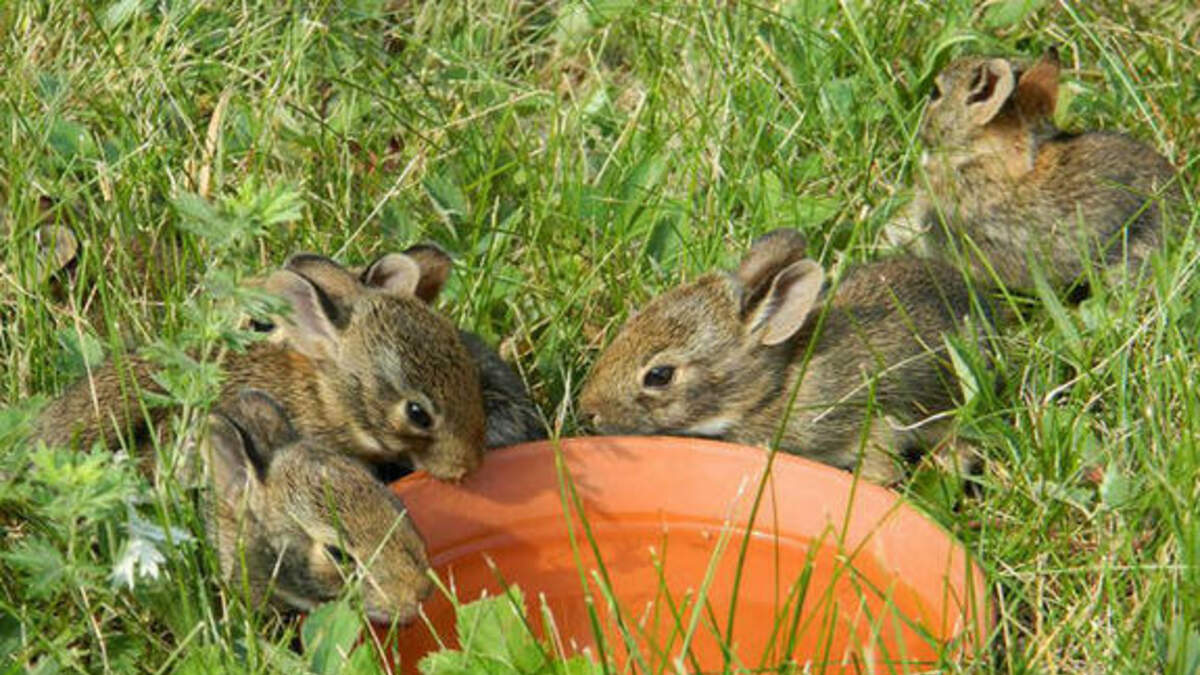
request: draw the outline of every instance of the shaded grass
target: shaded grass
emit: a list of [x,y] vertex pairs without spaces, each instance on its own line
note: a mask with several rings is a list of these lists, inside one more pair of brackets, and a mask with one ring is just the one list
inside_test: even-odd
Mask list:
[[[81,373],[87,360],[148,344],[220,346],[216,316],[228,302],[217,280],[249,276],[302,249],[327,252],[354,263],[426,238],[445,246],[458,261],[443,309],[514,357],[543,409],[574,432],[572,397],[597,350],[631,310],[662,289],[736,259],[752,236],[781,225],[799,228],[827,268],[875,257],[877,231],[907,203],[918,169],[915,129],[933,73],[958,52],[1029,54],[1059,44],[1067,75],[1058,119],[1065,128],[1120,128],[1153,143],[1194,181],[1200,19],[1189,3],[1067,3],[1003,15],[1020,3],[785,2],[718,6],[610,0],[586,3],[477,0],[466,3],[17,2],[0,6],[0,202],[4,228],[0,403],[8,407],[0,437],[21,424],[33,396],[52,394]],[[1001,333],[999,393],[981,397],[960,414],[959,432],[975,440],[989,461],[982,496],[968,500],[915,486],[912,495],[971,548],[993,574],[1000,612],[997,669],[1007,671],[1186,670],[1200,662],[1200,525],[1197,520],[1197,302],[1192,218],[1178,224],[1179,242],[1159,260],[1147,295],[1103,297],[1057,312],[1044,296],[1025,320]],[[160,448],[160,476],[149,482],[115,459],[119,480],[68,510],[70,467],[34,476],[23,471],[27,450],[5,453],[4,551],[36,550],[65,570],[40,592],[29,567],[0,556],[0,656],[35,668],[157,670],[204,653],[251,670],[273,668],[265,617],[216,592],[212,561],[192,544],[166,544],[166,578],[117,591],[106,577],[126,535],[124,510],[102,506],[141,496],[143,516],[203,536],[189,482],[176,466],[187,444],[183,435]],[[71,226],[85,245],[72,270],[49,283],[35,277],[37,251],[30,234],[48,220]],[[299,210],[274,219],[269,208],[280,194],[296,194]],[[179,429],[196,419],[205,397],[200,386]],[[219,240],[221,226],[247,237]],[[211,211],[189,211],[188,195]]]

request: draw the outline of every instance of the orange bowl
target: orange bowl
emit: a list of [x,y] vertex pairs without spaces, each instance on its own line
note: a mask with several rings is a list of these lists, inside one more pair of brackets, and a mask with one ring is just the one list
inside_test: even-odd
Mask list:
[[[433,568],[461,603],[499,593],[507,582],[523,588],[533,629],[542,634],[542,603],[548,608],[556,631],[552,641],[570,653],[586,648],[623,665],[634,658],[635,671],[679,663],[688,671],[775,667],[784,663],[807,664],[813,672],[908,671],[978,656],[991,626],[984,575],[952,537],[889,490],[856,480],[851,474],[800,458],[777,454],[764,484],[769,454],[760,449],[700,439],[664,437],[585,437],[518,445],[491,453],[481,469],[457,486],[416,473],[393,484],[425,539]],[[417,660],[443,643],[456,646],[453,605],[437,591],[424,605],[425,617],[399,630],[399,670],[416,673]],[[599,618],[599,632],[593,628],[589,605]],[[760,485],[762,498],[749,527]]]

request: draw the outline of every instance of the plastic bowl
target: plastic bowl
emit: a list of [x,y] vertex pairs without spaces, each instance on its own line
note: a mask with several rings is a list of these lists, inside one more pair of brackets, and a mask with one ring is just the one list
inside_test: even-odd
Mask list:
[[[976,657],[990,628],[984,575],[953,538],[890,491],[855,479],[851,474],[793,456],[776,455],[747,544],[746,527],[769,456],[761,449],[698,439],[658,437],[586,437],[513,446],[490,454],[481,469],[457,486],[414,474],[394,483],[426,541],[432,566],[462,603],[502,591],[502,580],[522,587],[534,629],[542,635],[542,602],[548,607],[558,636],[553,641],[569,654],[582,649],[656,672],[665,663],[706,672],[771,667],[791,661],[817,672],[907,672]],[[423,606],[426,617],[399,630],[399,670],[415,673],[417,661],[440,644],[455,645],[453,605],[437,591]],[[591,534],[586,533],[570,488],[559,479],[556,445]],[[598,648],[585,596],[589,594],[602,627],[603,645]],[[606,598],[610,591],[618,604],[622,629]],[[736,588],[736,609],[729,634],[729,619]],[[610,588],[602,589],[601,559]]]

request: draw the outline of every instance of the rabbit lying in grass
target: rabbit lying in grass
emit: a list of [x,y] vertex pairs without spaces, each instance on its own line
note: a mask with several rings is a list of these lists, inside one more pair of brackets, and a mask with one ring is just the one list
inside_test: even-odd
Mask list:
[[[14,269],[9,269],[4,260],[0,258],[0,281],[4,282],[0,287],[0,319],[15,301],[15,292],[23,288],[30,293],[49,282],[57,281],[56,277],[62,276],[73,263],[78,252],[78,240],[69,228],[59,225],[43,225],[30,233],[33,252],[30,263],[24,276]],[[0,228],[0,237],[9,238],[13,236],[6,228]]]
[[863,477],[884,484],[903,476],[903,460],[911,460],[944,435],[946,424],[926,419],[955,407],[956,379],[942,356],[943,334],[958,330],[957,320],[971,311],[971,298],[958,271],[936,261],[902,258],[853,267],[833,289],[823,292],[825,274],[819,264],[805,257],[803,238],[791,230],[776,230],[756,240],[735,274],[713,273],[662,294],[630,319],[594,365],[581,393],[580,406],[584,420],[603,433],[692,435],[763,446],[770,444],[781,429],[780,449],[849,470],[861,463]]
[[36,232],[37,245],[38,249],[36,271],[36,280],[43,281],[63,270],[73,263],[78,253],[79,243],[73,232],[67,227],[60,225],[42,225]]
[[[43,195],[38,200],[39,226],[27,234],[35,243],[33,264],[26,266],[27,274],[20,282],[24,289],[65,308],[68,304],[72,312],[99,332],[114,330],[128,339],[135,331],[123,309],[128,305],[160,301],[181,279],[194,276],[185,272],[196,268],[188,262],[182,242],[173,230],[163,229],[132,233],[117,239],[102,237],[99,242],[87,238],[87,225],[80,209]],[[109,288],[121,288],[119,300],[110,294],[107,304],[101,300],[99,289],[92,281],[96,275],[104,275]],[[0,221],[0,237],[24,235],[8,232],[8,224]],[[4,261],[0,258],[0,278],[5,278]],[[89,257],[85,264],[85,249]],[[73,288],[83,292],[72,293]]]
[[1001,58],[962,58],[951,63],[938,75],[919,133],[927,149],[923,162],[929,181],[929,191],[919,190],[909,222],[891,224],[885,234],[894,243],[903,244],[916,234],[915,253],[945,257],[957,253],[969,261],[978,279],[995,279],[1014,290],[1031,290],[1030,255],[1038,260],[1053,287],[1066,288],[1082,279],[1086,263],[1100,270],[1136,272],[1163,241],[1163,206],[1181,196],[1172,165],[1152,148],[1120,133],[1097,131],[1074,134],[1057,130],[1052,121],[1058,95],[1059,61],[1053,49],[1029,68]]
[[298,436],[279,403],[261,390],[243,389],[219,412],[211,413],[202,447],[208,457],[214,489],[210,504],[209,534],[217,549],[222,573],[234,589],[246,587],[256,602],[270,591],[269,602],[283,610],[311,610],[316,604],[337,598],[348,578],[361,577],[364,606],[372,620],[407,622],[416,616],[420,602],[432,591],[424,545],[399,498],[377,481],[366,467],[335,449]]
[[[264,288],[289,301],[293,312],[277,322],[270,340],[253,344],[246,352],[229,354],[222,364],[226,375],[219,402],[227,405],[245,386],[264,390],[279,401],[300,433],[314,441],[375,464],[409,461],[441,479],[459,479],[481,463],[484,440],[484,415],[479,373],[453,325],[415,293],[432,277],[445,275],[445,270],[422,268],[429,260],[389,253],[363,270],[372,283],[358,287],[336,308],[327,297],[336,291],[286,268],[268,276]],[[143,410],[139,391],[161,392],[153,379],[155,367],[140,358],[111,361],[77,382],[46,407],[38,419],[36,435],[50,444],[66,445],[73,440],[88,448],[99,439],[112,446],[121,432],[146,432],[146,420],[156,425],[167,413],[162,407]]]

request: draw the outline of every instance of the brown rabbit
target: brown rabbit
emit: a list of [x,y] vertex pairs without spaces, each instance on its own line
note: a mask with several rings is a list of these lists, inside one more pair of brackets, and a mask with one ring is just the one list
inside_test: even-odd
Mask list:
[[[131,338],[135,328],[121,309],[128,303],[145,303],[160,304],[167,288],[192,275],[187,272],[196,268],[187,261],[188,254],[176,233],[169,229],[154,228],[148,233],[132,233],[116,240],[105,236],[87,237],[89,226],[80,209],[46,196],[38,198],[39,226],[35,231],[37,254],[31,275],[24,280],[28,286],[34,278],[44,287],[38,289],[38,296],[53,301],[63,311],[69,311],[101,334],[113,328],[123,337]],[[105,303],[101,298],[101,285],[122,290],[120,304]],[[96,274],[104,275],[104,284],[94,283]],[[0,236],[5,236],[7,226],[0,223]],[[70,291],[81,287],[84,292],[76,294]],[[0,280],[5,276],[0,260]]]
[[[16,301],[15,294],[23,292],[30,293],[49,282],[54,282],[60,276],[74,263],[78,249],[78,241],[70,229],[61,225],[43,225],[33,231],[31,244],[34,248],[31,266],[26,269],[26,274],[22,275],[16,270],[9,270],[4,261],[0,259],[0,309],[5,309]],[[8,238],[12,235],[4,229],[0,229],[0,237]],[[58,295],[58,288],[51,288],[51,295]]]
[[256,602],[270,589],[270,603],[283,610],[311,610],[316,604],[336,598],[348,579],[361,577],[365,609],[372,620],[406,622],[415,617],[420,603],[432,590],[424,544],[399,498],[379,483],[363,464],[296,434],[280,404],[263,392],[246,388],[237,394],[224,411],[211,413],[202,447],[207,453],[214,488],[210,503],[209,536],[216,546],[222,573],[234,589],[247,588]]
[[[0,260],[0,278],[5,280],[4,290],[24,285],[31,288],[44,284],[63,272],[74,263],[78,250],[78,241],[70,228],[60,225],[42,225],[32,232],[32,243],[34,247],[32,265],[23,279],[14,271],[9,271],[3,260]],[[13,235],[4,230],[0,230],[0,237],[8,238]],[[0,297],[7,300],[8,293],[4,292]]]
[[[480,374],[486,422],[485,444],[488,449],[547,438],[545,426],[520,376],[483,339],[471,332],[460,330],[459,335]],[[287,266],[327,290],[327,296],[335,309],[350,302],[364,287],[370,288],[380,282],[365,269],[345,268],[323,256],[293,256]],[[451,257],[438,247],[426,244],[405,249],[404,254],[418,261],[422,269],[429,271],[415,290],[416,296],[432,304],[447,279],[452,263]]]
[[[853,267],[833,290],[822,293],[824,274],[818,263],[805,258],[803,239],[792,230],[776,230],[758,239],[734,274],[710,274],[660,295],[630,319],[593,367],[580,396],[582,417],[603,433],[664,434],[700,436],[756,445],[769,445],[782,426],[780,449],[849,470],[861,460],[863,477],[886,484],[904,475],[897,459],[913,460],[924,447],[939,440],[947,425],[929,419],[954,407],[955,379],[938,353],[943,349],[943,334],[957,331],[957,319],[971,312],[971,297],[957,271],[937,261],[904,258]],[[870,426],[865,449],[861,444],[864,423]]]
[[[78,247],[78,242],[69,228],[59,225],[43,225],[32,233],[32,264],[25,266],[24,270],[10,270],[0,258],[0,353],[8,354],[23,330],[17,312],[19,297],[47,297],[56,298],[63,295],[64,282],[75,259]],[[0,224],[0,239],[9,237],[6,224]]]
[[952,62],[938,75],[919,133],[927,149],[923,162],[929,181],[929,192],[919,191],[908,222],[891,225],[885,234],[894,243],[903,243],[915,233],[919,238],[913,250],[921,254],[945,256],[955,250],[970,262],[978,279],[998,280],[1015,291],[1033,288],[1028,256],[1035,256],[1054,286],[1062,289],[1080,280],[1086,260],[1100,270],[1137,272],[1150,253],[1160,247],[1163,237],[1162,196],[1169,202],[1181,196],[1172,165],[1149,146],[1118,133],[1098,131],[1074,134],[1055,129],[1052,120],[1057,101],[1059,72],[1058,54],[1052,50],[1029,68],[1001,58],[965,58]]
[[71,229],[62,225],[44,225],[38,228],[36,235],[38,249],[37,264],[35,271],[37,282],[43,282],[67,268],[75,261],[79,247],[78,241]]
[[[441,479],[459,479],[479,465],[483,453],[484,417],[478,374],[453,325],[414,294],[427,275],[441,273],[422,269],[418,260],[399,253],[380,257],[364,271],[372,281],[371,287],[359,289],[350,303],[335,307],[327,295],[338,291],[286,269],[275,272],[265,281],[265,288],[289,301],[292,311],[266,341],[256,343],[245,352],[229,354],[222,363],[226,377],[219,400],[226,404],[244,387],[260,388],[277,398],[304,437],[376,464],[408,460]],[[36,434],[50,444],[67,445],[73,438],[87,448],[99,439],[112,446],[122,431],[146,431],[146,419],[155,424],[167,414],[161,407],[143,411],[139,391],[159,392],[152,365],[138,357],[109,363],[72,385],[40,414]]]

